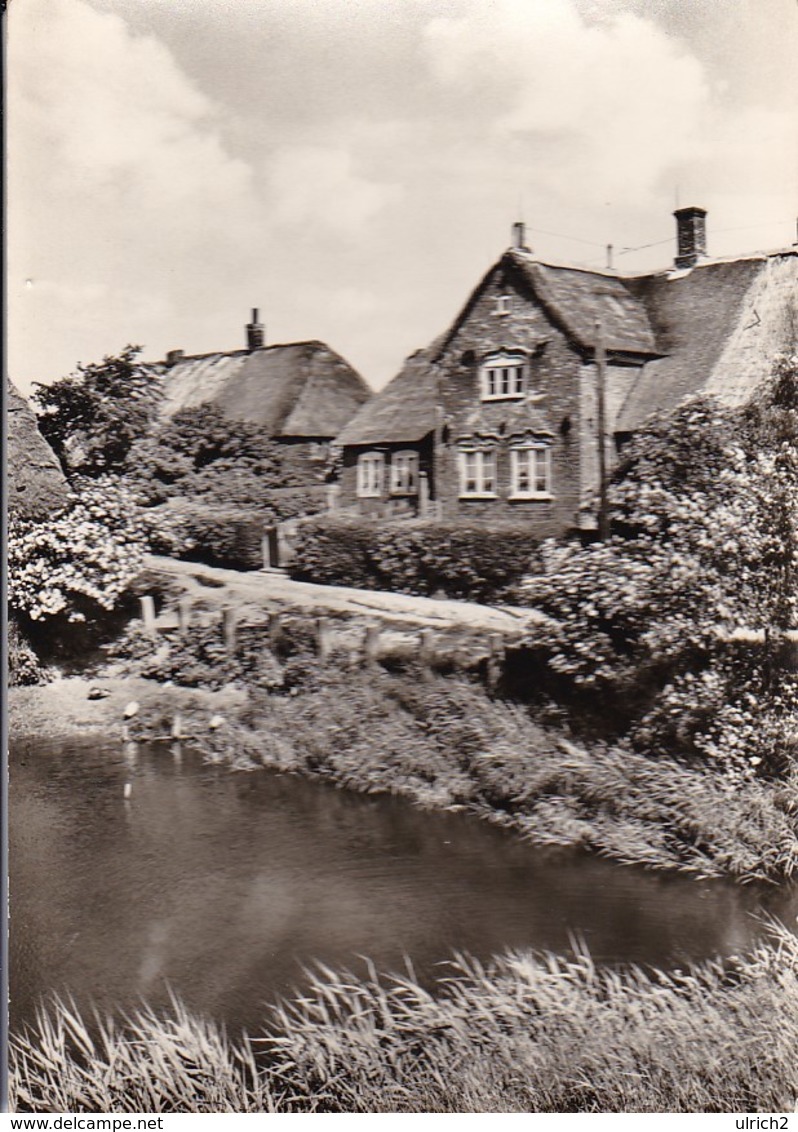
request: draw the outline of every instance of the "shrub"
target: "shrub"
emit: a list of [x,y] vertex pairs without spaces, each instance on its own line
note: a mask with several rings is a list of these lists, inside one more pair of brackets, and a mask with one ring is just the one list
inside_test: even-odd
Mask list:
[[304,526],[299,533],[291,570],[294,578],[326,584],[345,584],[367,589],[381,589],[430,596],[442,591],[447,597],[485,601],[498,600],[507,595],[511,586],[536,567],[538,542],[526,529],[510,527],[489,529],[451,524],[437,524],[419,521],[396,524],[339,518],[324,518]]
[[10,618],[8,629],[8,674],[9,686],[13,687],[39,684],[45,681],[46,674],[35,652],[14,620]]
[[146,542],[140,511],[133,498],[112,479],[99,479],[73,497],[70,506],[46,523],[11,519],[9,526],[8,578],[10,607],[20,616],[33,622],[56,620],[75,623],[97,618],[102,612],[114,610],[142,567]]
[[162,507],[149,509],[146,520],[153,549],[157,552],[164,553],[213,566],[243,570],[256,570],[263,566],[262,543],[265,518],[257,512],[248,510],[221,508],[181,499]]

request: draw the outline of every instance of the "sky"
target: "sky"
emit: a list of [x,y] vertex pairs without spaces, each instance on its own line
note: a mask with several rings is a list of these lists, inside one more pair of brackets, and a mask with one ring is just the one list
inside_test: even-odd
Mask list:
[[483,274],[509,245],[512,221],[525,219],[528,243],[542,259],[602,267],[611,242],[618,271],[664,269],[673,261],[676,205],[705,207],[710,255],[731,255],[792,244],[798,237],[798,2],[794,0],[10,0],[7,24],[7,357],[10,376],[25,393],[134,343],[153,361],[175,347],[193,353],[241,348],[251,307],[261,311],[269,344],[320,338],[350,361],[374,388],[383,387],[410,354],[446,328]]

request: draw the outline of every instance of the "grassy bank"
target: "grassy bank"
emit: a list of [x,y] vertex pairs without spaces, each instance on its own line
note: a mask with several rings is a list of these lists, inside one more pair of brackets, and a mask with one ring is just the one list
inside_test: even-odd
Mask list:
[[[185,721],[207,757],[242,768],[264,766],[311,775],[350,789],[399,794],[430,808],[464,808],[539,843],[577,846],[627,863],[706,876],[729,876],[741,881],[785,879],[798,867],[798,775],[775,782],[666,758],[653,759],[619,748],[577,746],[558,731],[540,726],[523,707],[491,698],[477,681],[413,672],[342,672],[304,669],[304,683],[288,695],[251,692],[249,706],[210,734],[203,720]],[[168,731],[168,719],[152,723],[158,732]]]
[[165,1018],[143,1009],[120,1024],[88,1025],[73,1008],[57,1004],[41,1017],[35,1031],[11,1040],[12,1102],[17,1111],[138,1112],[668,1112],[791,1111],[798,1096],[798,939],[775,930],[770,943],[744,959],[699,966],[672,974],[629,969],[619,973],[596,968],[585,953],[566,958],[518,953],[498,957],[486,968],[469,958],[459,957],[430,994],[412,979],[322,971],[302,998],[281,1004],[266,1016],[262,1035],[229,1041],[214,1024],[193,1017],[176,1002]]

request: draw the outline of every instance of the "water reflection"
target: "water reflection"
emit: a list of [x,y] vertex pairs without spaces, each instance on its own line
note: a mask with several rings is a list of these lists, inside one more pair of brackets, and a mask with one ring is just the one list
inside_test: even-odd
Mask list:
[[[194,1008],[238,1026],[257,1027],[262,1003],[302,981],[302,964],[358,965],[357,955],[370,955],[381,968],[400,968],[406,955],[427,976],[457,948],[485,957],[508,946],[565,950],[573,937],[582,937],[597,960],[679,965],[691,959],[745,950],[763,929],[753,914],[766,910],[793,924],[798,906],[796,890],[766,892],[650,874],[565,852],[535,849],[484,823],[458,815],[424,813],[397,799],[356,796],[324,786],[270,773],[235,774],[202,765],[190,750],[177,743],[152,747],[29,746],[12,752],[10,812],[12,1019],[29,1019],[40,994],[67,989],[80,1001],[127,1008],[141,999],[163,1004],[169,985]],[[124,783],[132,783],[131,798],[124,799]]]

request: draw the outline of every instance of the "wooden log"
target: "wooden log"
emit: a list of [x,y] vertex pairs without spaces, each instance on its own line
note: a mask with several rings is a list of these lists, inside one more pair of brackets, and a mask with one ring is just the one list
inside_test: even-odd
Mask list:
[[150,595],[146,595],[140,598],[141,609],[144,631],[149,635],[153,637],[157,637],[157,631],[154,596]]

